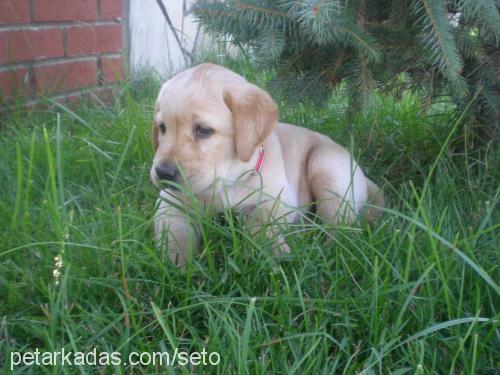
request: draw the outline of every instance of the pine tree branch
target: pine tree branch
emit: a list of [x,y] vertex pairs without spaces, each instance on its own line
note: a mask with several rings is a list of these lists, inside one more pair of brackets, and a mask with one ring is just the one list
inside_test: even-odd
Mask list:
[[[450,29],[450,25],[447,17],[447,13],[441,0],[416,0],[416,11],[421,15],[420,19],[424,26],[424,30],[428,28],[430,33],[424,39],[428,39],[427,44],[434,53],[434,58],[441,70],[445,73],[455,90],[462,93],[466,91],[466,84],[461,74],[463,67],[462,59],[458,52],[458,49],[453,35]],[[421,4],[421,8],[417,5]]]
[[488,61],[498,48],[500,21],[498,14],[498,0],[263,0],[197,0],[192,11],[208,31],[224,36],[230,36],[232,43],[252,49],[254,61],[271,63],[278,68],[276,79],[290,96],[305,94],[307,99],[318,103],[343,81],[352,111],[363,108],[364,102],[371,100],[371,91],[377,88],[391,88],[395,82],[404,88],[427,89],[434,100],[437,96],[446,95],[457,105],[472,97],[463,94],[483,89],[480,99],[473,104],[484,113],[493,113],[491,109],[496,97],[500,97],[498,79],[498,63]]
[[272,15],[281,17],[285,18],[289,18],[288,14],[284,12],[276,10],[276,9],[260,7],[255,5],[239,2],[234,4],[235,7],[239,8],[240,11],[248,10],[252,10],[258,13],[265,15]]
[[375,48],[371,45],[363,38],[358,34],[348,28],[341,25],[337,25],[336,27],[348,34],[354,39],[358,41],[365,49],[369,51],[369,53],[367,56],[371,61],[375,62],[379,61],[380,57],[380,50],[377,48]]

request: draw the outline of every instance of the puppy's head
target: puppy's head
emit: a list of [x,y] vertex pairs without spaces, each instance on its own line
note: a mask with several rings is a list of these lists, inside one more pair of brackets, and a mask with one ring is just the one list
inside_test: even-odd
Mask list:
[[267,93],[235,73],[222,67],[209,64],[203,64],[178,74],[163,85],[157,99],[153,125],[152,138],[155,154],[151,171],[152,180],[157,185],[161,179],[179,184],[187,184],[193,192],[198,193],[212,186],[215,181],[233,181],[246,170],[251,169],[256,157],[256,149],[269,135],[277,122],[278,114],[276,105]]

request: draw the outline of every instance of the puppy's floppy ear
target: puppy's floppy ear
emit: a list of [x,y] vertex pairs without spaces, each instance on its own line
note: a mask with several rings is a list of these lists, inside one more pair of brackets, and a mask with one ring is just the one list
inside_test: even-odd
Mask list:
[[156,122],[153,122],[152,131],[152,144],[155,152],[157,150],[159,145],[158,136],[159,130],[157,124],[156,126]]
[[252,84],[248,84],[243,88],[234,88],[225,90],[223,94],[224,101],[232,113],[235,132],[236,153],[239,159],[245,162],[249,161],[258,145],[264,141],[276,125],[278,118],[278,108],[268,93]]
[[[159,146],[158,136],[159,134],[159,130],[155,120],[153,120],[152,131],[152,144],[155,152],[158,148]],[[156,104],[154,113],[156,114],[158,112],[159,108],[158,104]]]

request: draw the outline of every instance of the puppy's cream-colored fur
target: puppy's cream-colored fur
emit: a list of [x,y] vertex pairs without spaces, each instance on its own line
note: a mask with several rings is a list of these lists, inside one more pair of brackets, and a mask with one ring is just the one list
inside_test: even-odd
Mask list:
[[[375,205],[383,206],[383,197],[377,186],[367,178],[346,149],[321,134],[295,126],[278,122],[278,109],[269,94],[228,69],[213,64],[203,64],[182,72],[166,82],[162,87],[157,98],[152,135],[155,152],[151,174],[152,182],[159,183],[156,168],[166,163],[177,166],[179,172],[174,182],[188,187],[201,201],[220,209],[227,207],[240,209],[249,215],[249,222],[256,229],[267,220],[293,222],[314,203],[316,214],[329,223],[352,222],[368,201]],[[159,205],[155,218],[155,236],[158,248],[168,244],[171,260],[182,266],[186,261],[189,249],[197,248],[198,236],[195,228],[183,207],[190,200],[180,191],[167,186],[160,194]],[[278,238],[277,245],[284,251],[290,250],[274,224],[267,227],[269,238]],[[260,175],[255,170],[261,144],[265,149],[265,159]],[[379,214],[375,209],[367,208],[362,211],[370,221]],[[200,134],[200,128],[212,130],[210,134]]]

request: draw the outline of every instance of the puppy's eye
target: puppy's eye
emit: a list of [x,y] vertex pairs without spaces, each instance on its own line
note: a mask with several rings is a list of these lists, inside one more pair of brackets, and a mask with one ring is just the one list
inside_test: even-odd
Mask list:
[[195,136],[198,138],[207,138],[210,136],[214,133],[214,130],[212,128],[200,126],[201,125],[197,125],[195,129]]
[[159,128],[162,134],[165,134],[166,130],[166,128],[164,124],[165,123],[160,123],[159,126]]

